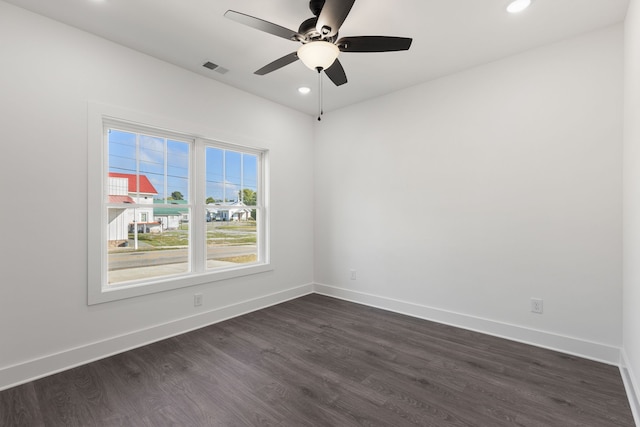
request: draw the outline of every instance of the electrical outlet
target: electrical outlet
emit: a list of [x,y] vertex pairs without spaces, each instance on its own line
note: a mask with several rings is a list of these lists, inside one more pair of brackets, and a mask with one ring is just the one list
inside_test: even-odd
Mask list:
[[357,277],[356,270],[352,269],[350,271],[350,280],[356,280]]
[[532,298],[531,301],[531,312],[538,314],[542,314],[543,312],[543,300],[538,298]]
[[194,294],[194,307],[201,306],[203,302],[203,295],[201,294]]

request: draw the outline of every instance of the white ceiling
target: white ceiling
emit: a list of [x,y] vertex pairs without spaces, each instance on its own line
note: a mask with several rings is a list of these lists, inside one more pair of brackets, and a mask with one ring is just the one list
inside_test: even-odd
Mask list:
[[[350,82],[337,88],[326,77],[324,81],[325,112],[504,57],[525,50],[564,39],[623,21],[629,0],[535,0],[528,10],[516,15],[506,13],[507,0],[357,0],[340,31],[340,36],[379,35],[413,37],[410,51],[387,53],[343,53],[339,56]],[[256,76],[253,72],[270,62],[296,50],[299,44],[242,25],[224,17],[225,10],[232,9],[296,30],[302,21],[312,16],[306,0],[4,0],[10,3],[87,31],[194,72],[310,114],[315,114],[317,109],[317,74],[298,61],[265,76]],[[225,75],[202,67],[207,60],[229,70]],[[312,87],[312,93],[303,97],[296,91],[299,86]]]

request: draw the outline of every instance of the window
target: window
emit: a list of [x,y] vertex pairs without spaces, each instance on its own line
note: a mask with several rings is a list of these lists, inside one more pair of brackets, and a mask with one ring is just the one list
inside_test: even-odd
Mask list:
[[105,107],[94,106],[90,119],[90,132],[100,134],[90,150],[89,237],[89,303],[93,304],[257,273],[269,270],[265,171],[267,154],[265,150],[229,144],[149,125],[142,125],[129,119],[116,119],[102,111]]

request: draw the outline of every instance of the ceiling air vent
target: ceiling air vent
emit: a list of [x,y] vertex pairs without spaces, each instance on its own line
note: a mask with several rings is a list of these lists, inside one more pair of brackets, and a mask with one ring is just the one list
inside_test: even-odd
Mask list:
[[219,73],[220,74],[226,74],[229,70],[225,68],[213,63],[209,61],[205,62],[202,66],[208,69],[213,70]]

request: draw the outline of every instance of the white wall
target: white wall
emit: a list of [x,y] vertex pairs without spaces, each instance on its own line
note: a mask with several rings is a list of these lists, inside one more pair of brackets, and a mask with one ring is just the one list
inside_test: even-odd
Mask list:
[[623,276],[624,280],[623,297],[624,304],[623,329],[623,374],[637,422],[640,426],[640,1],[632,0],[627,15],[625,26],[625,85],[624,168],[624,241]]
[[[0,389],[34,377],[311,291],[314,267],[317,291],[612,362],[622,342],[621,142],[622,138],[622,28],[614,27],[496,62],[326,115],[316,129],[314,150],[314,119],[9,5],[0,1],[0,168],[4,200],[0,215],[6,257],[0,258]],[[220,139],[251,141],[272,151],[272,273],[88,307],[86,303],[87,259],[87,101],[105,103],[181,121]],[[627,120],[625,257],[632,261],[640,247],[637,216],[638,160],[638,126]],[[640,372],[638,267],[626,262],[624,346],[630,372]],[[627,22],[627,93],[627,117],[638,117],[638,72],[638,1]],[[535,315],[529,312],[529,297],[545,298],[545,314]],[[204,293],[204,307],[195,311],[192,296],[196,292]],[[349,280],[349,269],[357,269],[357,281]],[[295,194],[296,209],[292,211],[290,194]]]
[[[312,118],[28,12],[0,1],[0,180],[4,194],[0,221],[3,250],[0,284],[0,388],[103,355],[312,291],[313,252],[312,199]],[[272,203],[273,272],[254,276],[94,306],[87,307],[87,101],[99,102],[179,121],[214,138],[247,143],[270,149]],[[193,292],[204,294],[204,306],[195,310],[193,306]],[[291,195],[295,195],[296,209],[291,209]]]
[[[621,191],[623,26],[615,26],[473,69],[331,113],[317,127],[315,158],[315,279],[320,292],[554,348],[617,364],[621,342],[622,276]],[[530,313],[530,297],[544,298],[544,315]],[[349,280],[349,269],[357,270],[357,280]]]

